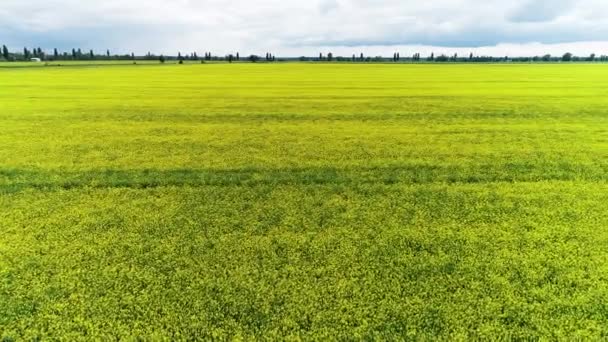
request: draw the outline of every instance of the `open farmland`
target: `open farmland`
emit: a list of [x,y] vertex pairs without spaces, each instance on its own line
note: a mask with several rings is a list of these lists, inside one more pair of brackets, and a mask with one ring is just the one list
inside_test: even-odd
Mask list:
[[190,339],[199,338],[337,339],[608,338],[608,68],[603,65],[462,65],[288,64],[238,64],[83,66],[0,68],[0,336],[9,339],[63,338],[67,340],[98,338]]

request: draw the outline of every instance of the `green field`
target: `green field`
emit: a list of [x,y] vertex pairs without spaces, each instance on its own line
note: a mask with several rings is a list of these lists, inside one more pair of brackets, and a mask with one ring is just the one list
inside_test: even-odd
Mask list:
[[212,339],[366,340],[439,339],[608,339],[608,66],[598,65],[407,65],[287,64],[129,65],[0,68],[0,337],[7,339]]

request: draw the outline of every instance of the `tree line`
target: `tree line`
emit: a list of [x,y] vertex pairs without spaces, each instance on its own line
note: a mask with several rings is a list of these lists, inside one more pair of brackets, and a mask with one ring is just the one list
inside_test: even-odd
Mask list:
[[521,57],[514,57],[478,56],[471,53],[466,56],[438,54],[432,53],[424,58],[419,52],[407,57],[402,57],[399,52],[395,52],[392,57],[378,56],[366,56],[362,53],[349,56],[336,56],[330,52],[326,54],[320,52],[318,57],[312,57],[302,56],[298,58],[277,58],[272,52],[267,52],[264,57],[256,55],[250,55],[242,59],[239,53],[222,56],[215,55],[206,51],[202,57],[195,52],[183,54],[179,52],[175,56],[156,55],[149,52],[145,55],[127,54],[112,54],[109,49],[102,53],[91,50],[85,51],[79,48],[74,48],[69,51],[60,51],[56,48],[49,52],[43,50],[39,47],[30,49],[26,47],[19,51],[10,51],[6,45],[2,45],[0,52],[0,61],[29,61],[34,58],[44,61],[87,61],[104,60],[109,61],[114,60],[119,61],[130,60],[134,61],[143,60],[156,60],[162,63],[169,61],[176,61],[181,64],[187,61],[217,61],[238,62],[242,61],[253,62],[270,62],[295,60],[313,62],[437,62],[457,62],[461,63],[472,62],[478,63],[501,62],[608,62],[608,55],[598,56],[594,54],[582,57],[567,53],[560,56],[554,56],[547,54],[541,56]]
[[395,52],[392,57],[378,56],[364,56],[363,52],[358,55],[354,54],[350,57],[340,56],[336,57],[331,53],[324,55],[321,53],[318,58],[302,56],[298,58],[300,61],[329,62],[335,61],[342,62],[457,62],[461,63],[472,62],[480,63],[497,62],[608,62],[608,55],[597,56],[595,53],[584,57],[576,56],[571,53],[566,53],[560,56],[554,56],[547,54],[540,56],[534,56],[512,57],[506,56],[502,57],[490,56],[478,56],[471,53],[466,56],[459,56],[458,54],[450,55],[443,54],[439,55],[432,53],[424,58],[419,52],[407,57],[401,57],[400,52]]
[[76,60],[86,61],[87,60],[116,60],[133,59],[137,57],[133,54],[117,55],[111,55],[109,50],[106,50],[105,53],[95,53],[93,50],[85,51],[79,48],[75,48],[70,51],[65,51],[61,52],[56,48],[50,52],[42,50],[40,47],[30,49],[25,47],[20,51],[10,51],[6,45],[2,45],[0,59],[7,61],[30,61],[33,57],[45,61]]

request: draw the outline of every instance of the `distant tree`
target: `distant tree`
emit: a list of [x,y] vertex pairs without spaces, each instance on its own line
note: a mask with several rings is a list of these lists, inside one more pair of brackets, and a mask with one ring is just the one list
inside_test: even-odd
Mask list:
[[547,62],[551,61],[551,55],[549,54],[547,54],[542,57],[542,61]]
[[593,53],[592,53],[587,60],[588,61],[592,62],[595,61],[596,55]]
[[333,53],[329,52],[327,56],[327,59],[330,63],[333,59]]
[[30,58],[30,52],[25,46],[23,52],[24,58],[25,60],[29,60]]
[[82,52],[80,48],[77,50],[77,57],[80,61],[82,58]]
[[352,56],[352,62],[355,62],[356,60],[356,56],[354,53]]
[[54,48],[53,54],[54,58],[54,59],[58,59],[59,57],[59,53],[57,48]]
[[228,56],[228,62],[231,63],[233,62],[233,55],[231,54],[229,55]]
[[571,61],[573,56],[572,53],[566,52],[568,53],[566,53],[562,56],[562,60],[563,62],[567,62]]
[[179,64],[183,64],[184,59],[181,53],[182,52],[178,52],[178,58]]
[[469,56],[469,60],[472,61],[474,57],[473,53],[471,52]]
[[91,49],[89,53],[89,57],[90,59],[94,59],[95,58],[94,51]]
[[160,63],[163,64],[165,63],[165,59],[164,55],[161,54],[159,58]]
[[77,58],[77,51],[74,49],[72,49],[72,57],[75,61]]
[[434,59],[438,62],[445,62],[449,61],[449,58],[445,55],[443,54],[439,56]]
[[10,56],[9,51],[6,45],[3,45],[2,48],[2,55],[4,58],[4,59],[8,61]]
[[238,51],[236,54],[236,61],[239,61],[240,59],[240,55]]
[[260,57],[256,55],[250,55],[249,58],[249,60],[253,63],[257,62],[258,61]]
[[429,61],[434,61],[435,59],[434,52],[432,52],[430,56],[428,58]]
[[364,61],[364,55],[362,52],[360,55],[360,60],[363,61]]
[[322,61],[323,59],[323,55],[321,52],[319,55],[319,61]]
[[131,55],[131,59],[134,61],[136,58],[134,53],[132,51]]

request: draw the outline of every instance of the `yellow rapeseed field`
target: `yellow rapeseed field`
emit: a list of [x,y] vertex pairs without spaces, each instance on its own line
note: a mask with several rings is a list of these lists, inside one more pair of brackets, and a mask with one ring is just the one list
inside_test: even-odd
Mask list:
[[608,66],[596,64],[440,65],[262,63],[158,65],[90,65],[70,63],[59,66],[0,65],[0,336],[6,340],[64,339],[69,340],[110,339],[184,340],[201,339],[376,340],[427,339],[606,339],[608,330]]

